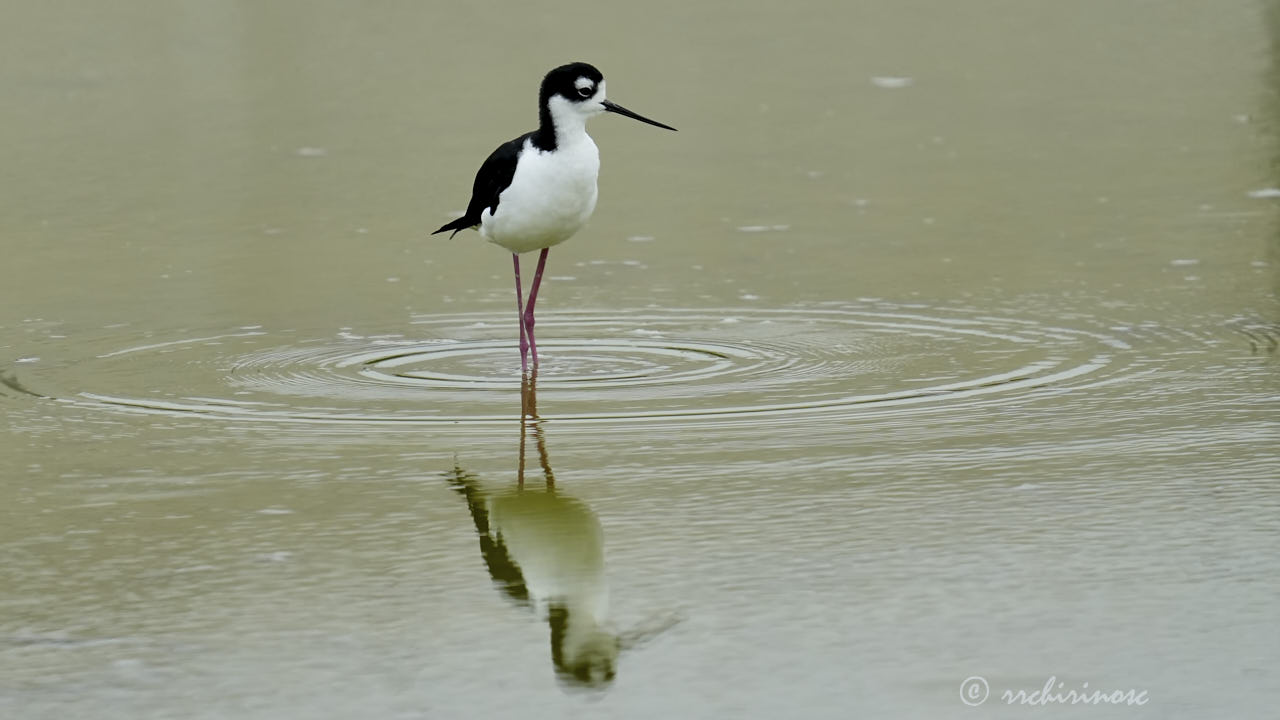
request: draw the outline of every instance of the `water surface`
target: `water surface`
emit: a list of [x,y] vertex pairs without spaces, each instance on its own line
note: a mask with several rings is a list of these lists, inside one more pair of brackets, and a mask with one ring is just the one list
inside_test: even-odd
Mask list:
[[[390,6],[357,10],[327,3],[68,3],[12,8],[0,36],[4,212],[0,227],[0,716],[22,718],[854,717],[1067,716],[1190,718],[1265,716],[1278,699],[1280,321],[1275,49],[1280,14],[1271,3],[982,3],[552,5],[535,8]],[[582,58],[604,70],[612,99],[681,128],[675,135],[611,116],[592,121],[603,162],[600,205],[588,229],[553,252],[540,301],[536,420],[519,372],[508,257],[469,232],[450,242],[426,235],[462,207],[483,155],[535,123],[535,86],[546,68]],[[1145,690],[1145,706],[1010,707],[1002,692],[1041,689],[1052,676],[1067,689]],[[978,675],[991,691],[981,708],[966,707],[960,685]]]

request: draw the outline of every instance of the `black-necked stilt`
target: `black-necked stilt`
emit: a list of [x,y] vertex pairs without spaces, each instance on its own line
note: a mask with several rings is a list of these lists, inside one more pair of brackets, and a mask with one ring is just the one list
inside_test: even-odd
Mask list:
[[[585,63],[571,63],[551,70],[543,79],[540,92],[539,128],[501,145],[483,163],[474,180],[473,193],[465,214],[431,234],[477,227],[486,239],[512,252],[515,275],[522,369],[527,373],[529,350],[536,368],[538,360],[534,331],[534,307],[550,247],[566,240],[580,230],[594,210],[597,201],[598,149],[584,128],[588,119],[603,112],[612,112],[670,130],[676,129],[642,116],[606,99],[604,76],[593,66]],[[521,253],[542,250],[527,303],[523,302],[519,258]]]
[[[446,476],[452,488],[465,498],[478,537],[482,557],[496,586],[511,600],[533,608],[550,628],[551,657],[558,679],[567,684],[604,689],[612,683],[620,654],[659,635],[679,622],[678,614],[657,613],[644,623],[620,632],[609,618],[609,597],[604,551],[604,533],[598,517],[586,503],[571,496],[556,483],[536,405],[536,369],[522,378],[522,411],[520,424],[519,463],[517,487],[487,489],[480,479],[457,464]],[[546,484],[525,483],[526,434],[532,430]]]

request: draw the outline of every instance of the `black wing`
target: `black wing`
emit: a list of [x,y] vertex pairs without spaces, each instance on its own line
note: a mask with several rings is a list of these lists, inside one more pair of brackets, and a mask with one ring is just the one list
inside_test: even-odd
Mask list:
[[518,604],[529,605],[529,593],[524,581],[522,570],[510,555],[501,537],[491,533],[487,503],[476,479],[459,467],[455,466],[453,473],[446,476],[454,490],[463,495],[467,502],[479,540],[482,556],[494,583],[499,586],[502,592]]
[[513,178],[520,152],[525,142],[533,133],[527,133],[500,146],[487,158],[477,173],[473,186],[473,193],[465,214],[460,218],[446,224],[431,234],[436,234],[450,230],[455,234],[460,230],[478,226],[484,211],[490,208],[496,212],[501,192],[509,186]]

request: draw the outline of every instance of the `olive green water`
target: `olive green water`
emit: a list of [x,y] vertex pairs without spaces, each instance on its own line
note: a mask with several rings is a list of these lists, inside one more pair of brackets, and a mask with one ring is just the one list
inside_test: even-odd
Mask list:
[[[972,2],[535,4],[165,3],[9,3],[0,35],[0,718],[1271,717],[1280,698],[1280,220],[1279,7],[1261,2]],[[591,122],[602,157],[599,208],[586,231],[553,251],[539,306],[538,420],[523,424],[509,256],[468,232],[451,241],[426,235],[465,206],[474,169],[495,144],[533,128],[541,73],[571,59],[600,66],[612,100],[681,129],[676,135],[611,115]],[[1143,705],[1010,704],[1001,694],[1039,691],[1050,679],[1068,689],[1142,692]]]

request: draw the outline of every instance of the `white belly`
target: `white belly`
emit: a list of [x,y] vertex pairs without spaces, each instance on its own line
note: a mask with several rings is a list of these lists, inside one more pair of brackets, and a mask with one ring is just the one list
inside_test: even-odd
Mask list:
[[583,133],[570,144],[563,144],[554,152],[541,152],[526,142],[510,186],[500,194],[496,213],[485,212],[482,216],[480,232],[486,239],[515,253],[522,253],[550,247],[566,240],[582,228],[594,210],[597,198],[597,181],[599,166],[598,149],[590,137]]
[[531,600],[536,608],[543,609],[551,603],[566,604],[602,620],[607,609],[608,595],[604,569],[603,534],[599,521],[590,508],[580,501],[567,495],[540,491],[524,491],[517,493],[503,493],[491,499],[490,506],[491,532],[504,543],[511,558],[519,567]]

